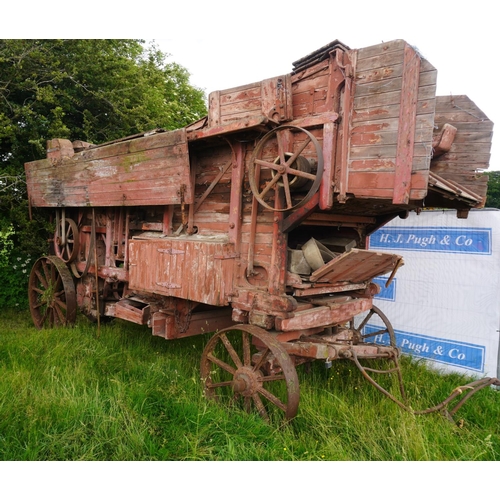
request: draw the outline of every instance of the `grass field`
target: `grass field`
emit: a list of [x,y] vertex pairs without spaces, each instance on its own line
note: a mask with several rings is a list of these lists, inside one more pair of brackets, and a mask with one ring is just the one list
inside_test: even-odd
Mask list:
[[[281,426],[267,425],[257,414],[249,414],[208,401],[203,396],[199,373],[200,356],[209,335],[169,342],[152,336],[149,329],[116,320],[99,328],[80,317],[74,328],[37,331],[33,326],[28,313],[3,311],[0,321],[0,459],[4,461],[383,461],[497,461],[500,457],[500,391],[488,389],[481,391],[459,411],[454,425],[439,414],[417,416],[401,409],[367,383],[352,363],[341,361],[328,370],[319,362],[308,369],[298,366],[301,394],[298,416],[291,422]],[[415,410],[430,407],[444,399],[455,388],[468,380],[460,375],[439,376],[414,360],[403,358],[403,371],[409,402]]]

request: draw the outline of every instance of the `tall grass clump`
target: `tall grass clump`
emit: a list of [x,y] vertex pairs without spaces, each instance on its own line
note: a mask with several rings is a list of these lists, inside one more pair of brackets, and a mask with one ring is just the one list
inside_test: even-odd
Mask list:
[[[116,320],[99,328],[80,317],[75,327],[40,331],[33,328],[28,314],[5,310],[0,319],[0,460],[28,460],[107,460],[314,461],[326,460],[347,461],[397,461],[500,460],[500,392],[488,389],[481,391],[457,413],[455,425],[438,414],[418,416],[401,409],[366,382],[351,362],[341,361],[327,371],[321,363],[297,367],[302,393],[297,418],[285,425],[268,425],[256,414],[251,414],[206,400],[203,395],[199,372],[201,353],[211,334],[172,341],[153,337],[147,328]],[[458,375],[439,375],[412,359],[404,358],[402,365],[409,403],[415,411],[435,405],[468,379]],[[397,390],[396,380],[388,380],[386,384]]]

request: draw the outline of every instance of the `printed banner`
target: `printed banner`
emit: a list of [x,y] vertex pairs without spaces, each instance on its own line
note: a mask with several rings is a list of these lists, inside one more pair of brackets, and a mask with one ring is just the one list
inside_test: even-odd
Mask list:
[[387,288],[386,285],[388,278],[386,277],[377,277],[372,279],[373,282],[379,285],[381,289],[380,293],[376,295],[377,300],[378,299],[392,301],[394,302],[396,299],[396,288],[397,278],[394,278]]
[[491,228],[462,228],[440,227],[383,227],[370,236],[370,248],[435,252],[480,254],[485,255],[491,255]]
[[[395,330],[396,342],[398,347],[405,353],[418,357],[479,372],[484,372],[485,350],[485,346],[451,340],[424,335]],[[388,334],[373,336],[373,342],[381,344],[389,344],[389,339]],[[365,335],[381,330],[379,326],[367,325],[364,330]]]

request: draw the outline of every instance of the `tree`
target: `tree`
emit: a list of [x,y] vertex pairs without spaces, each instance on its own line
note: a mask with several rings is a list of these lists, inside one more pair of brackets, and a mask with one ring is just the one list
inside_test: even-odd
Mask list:
[[500,208],[500,171],[493,171],[488,173],[489,178],[488,183],[488,189],[487,194],[486,207],[493,208]]
[[134,39],[120,40],[35,40],[18,39],[14,40],[0,40],[0,235],[5,239],[8,234],[18,252],[36,254],[45,253],[47,224],[44,215],[33,212],[34,220],[29,220],[24,178],[24,163],[46,157],[46,140],[54,138],[81,140],[97,144],[157,128],[170,129],[180,128],[206,114],[205,96],[203,91],[189,84],[189,72],[179,64],[167,61],[168,56],[152,45],[146,48],[143,41]]
[[21,173],[24,162],[44,157],[46,140],[52,138],[80,139],[93,143],[100,143],[159,127],[167,129],[180,128],[206,113],[203,91],[190,86],[188,73],[181,65],[166,62],[167,56],[153,46],[146,49],[140,40],[0,40],[0,160],[4,173],[8,164],[9,174]]

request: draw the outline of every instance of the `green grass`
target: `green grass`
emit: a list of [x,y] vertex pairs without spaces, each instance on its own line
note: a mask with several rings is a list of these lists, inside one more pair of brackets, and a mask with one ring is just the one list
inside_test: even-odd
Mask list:
[[[418,416],[400,409],[366,382],[351,362],[337,362],[329,371],[320,363],[298,367],[301,395],[298,415],[290,424],[277,427],[266,424],[257,414],[248,414],[205,400],[199,378],[199,361],[208,335],[173,341],[152,337],[149,329],[116,320],[99,328],[80,317],[75,328],[38,331],[32,326],[29,314],[6,311],[0,319],[0,459],[4,461],[79,461],[207,460],[214,461],[315,461],[320,460],[353,461],[491,461],[500,459],[500,391],[482,390],[457,413],[460,426],[453,424],[438,414]],[[456,387],[468,381],[460,375],[439,376],[418,362],[405,358],[403,362],[404,377],[410,404],[415,410],[427,408],[441,401]]]

